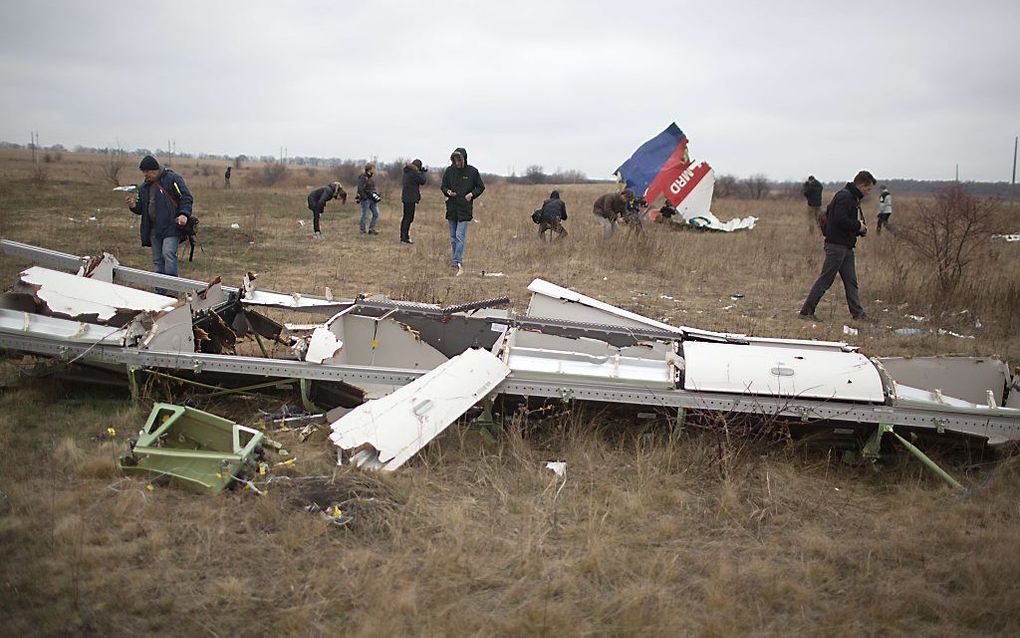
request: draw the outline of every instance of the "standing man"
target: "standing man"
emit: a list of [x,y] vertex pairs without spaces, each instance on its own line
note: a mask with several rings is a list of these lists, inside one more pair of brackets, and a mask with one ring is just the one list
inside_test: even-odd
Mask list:
[[445,171],[441,183],[441,190],[446,198],[446,217],[450,231],[452,254],[452,267],[456,276],[460,276],[463,272],[462,264],[468,226],[473,218],[473,201],[483,193],[485,188],[477,169],[467,163],[467,151],[460,146],[454,150],[450,156],[451,164]]
[[228,189],[231,187],[230,183],[232,167],[228,166],[224,174],[225,188]]
[[363,173],[358,177],[356,198],[361,207],[361,215],[359,225],[360,233],[365,234],[369,211],[372,213],[371,220],[368,227],[367,234],[377,235],[376,226],[379,215],[378,203],[381,199],[374,182],[375,165],[371,162],[365,165]]
[[823,186],[812,174],[803,185],[802,193],[807,201],[807,210],[809,231],[812,235],[819,227],[821,212],[821,206]]
[[[182,177],[170,169],[162,168],[153,156],[147,155],[141,161],[139,166],[145,180],[138,188],[137,195],[131,194],[126,199],[127,206],[134,213],[141,216],[140,233],[141,245],[151,247],[154,272],[174,276],[178,276],[178,261],[177,252],[180,240],[180,231],[187,223],[192,213],[193,198]],[[165,292],[157,288],[158,293]]]
[[634,197],[634,192],[628,188],[619,193],[611,193],[601,196],[594,202],[593,213],[603,228],[603,239],[607,240],[614,234],[619,219],[627,213],[627,207]]
[[825,238],[824,247],[825,259],[821,271],[800,311],[801,318],[817,320],[814,313],[819,301],[832,284],[837,272],[842,280],[851,316],[857,320],[866,320],[867,316],[860,302],[855,264],[854,248],[858,237],[864,237],[868,231],[861,212],[860,202],[870,191],[877,182],[870,172],[861,170],[855,177],[853,182],[848,184],[833,197],[822,218],[821,227]]
[[881,234],[883,226],[893,232],[889,225],[889,219],[892,213],[892,197],[887,187],[883,185],[881,191],[878,202],[878,221],[876,230],[876,234]]
[[403,167],[402,193],[403,214],[400,229],[400,242],[406,244],[414,244],[409,235],[409,229],[414,219],[416,206],[421,198],[420,187],[426,184],[428,168],[424,167],[420,159],[416,159]]
[[336,181],[311,191],[307,198],[307,202],[308,208],[313,212],[313,239],[319,239],[323,238],[320,231],[320,217],[324,211],[324,208],[327,202],[333,199],[340,199],[342,204],[346,203],[347,194],[342,187],[339,181]]
[[564,239],[568,234],[561,222],[567,219],[567,213],[565,203],[561,200],[558,190],[553,190],[550,194],[549,198],[544,201],[541,208],[541,220],[539,226],[538,235],[540,240],[544,240],[546,231],[555,231],[557,234],[557,239]]

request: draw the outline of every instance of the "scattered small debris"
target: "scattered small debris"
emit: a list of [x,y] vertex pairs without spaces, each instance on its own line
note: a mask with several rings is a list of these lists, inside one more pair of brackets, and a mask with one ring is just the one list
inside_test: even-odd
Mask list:
[[551,461],[545,464],[545,468],[550,470],[554,472],[557,476],[562,478],[565,477],[567,462]]
[[304,220],[299,219],[298,221],[298,225],[301,227],[304,227],[306,223]]
[[734,293],[730,296],[731,300],[736,300],[744,298],[745,295],[742,293]]
[[1001,239],[1007,242],[1020,242],[1020,232],[1015,234],[996,234],[992,235],[992,239]]
[[961,334],[941,328],[936,332],[940,335],[946,336],[944,335],[952,336],[958,338],[970,339],[974,339],[975,337],[971,335],[965,335]]
[[481,270],[481,276],[486,277],[503,277],[506,275],[502,272],[488,272],[483,270],[482,272]]
[[843,334],[845,335],[854,336],[858,335],[859,331],[857,328],[853,328],[847,325],[843,325]]
[[920,336],[925,332],[919,328],[899,328],[893,330],[893,334],[900,336]]
[[237,223],[232,223],[230,226],[231,229],[240,229],[240,225]]
[[910,314],[908,314],[903,316],[917,322],[924,322],[928,321],[928,318],[923,316],[919,316]]

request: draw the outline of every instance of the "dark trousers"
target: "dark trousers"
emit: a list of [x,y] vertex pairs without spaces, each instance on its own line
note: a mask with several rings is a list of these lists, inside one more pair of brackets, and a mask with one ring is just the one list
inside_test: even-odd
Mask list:
[[545,220],[545,219],[540,223],[538,233],[539,239],[544,240],[546,237],[545,233],[549,232],[551,237],[551,232],[557,232],[557,239],[561,239],[567,236],[567,231],[562,225],[560,218],[553,218],[555,219]]
[[323,211],[323,208],[312,208],[313,218],[313,228],[314,232],[320,232],[320,217]]
[[400,237],[401,241],[409,241],[409,230],[415,216],[416,202],[403,202],[403,214],[400,226]]
[[889,225],[889,219],[891,214],[879,214],[876,233],[881,234],[882,227],[886,227],[890,232],[894,232]]
[[855,318],[865,314],[860,302],[854,252],[853,248],[841,245],[826,242],[824,246],[825,258],[820,275],[813,285],[801,310],[801,314],[813,314],[818,303],[834,282],[837,272],[842,280],[850,313]]

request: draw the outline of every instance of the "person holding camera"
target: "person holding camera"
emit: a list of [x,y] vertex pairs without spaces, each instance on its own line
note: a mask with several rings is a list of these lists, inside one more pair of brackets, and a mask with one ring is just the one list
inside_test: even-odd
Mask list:
[[467,163],[467,151],[459,146],[450,154],[451,164],[445,169],[441,184],[441,190],[446,199],[446,218],[450,229],[452,257],[452,267],[456,277],[463,273],[462,263],[466,242],[468,225],[473,220],[473,202],[486,190],[478,170]]
[[372,215],[366,232],[371,235],[377,235],[376,226],[379,215],[378,204],[382,199],[378,192],[374,180],[375,166],[372,162],[365,165],[363,173],[358,177],[356,198],[361,207],[361,215],[359,225],[360,233],[365,234],[369,211]]
[[627,214],[628,205],[634,198],[634,193],[630,188],[618,193],[609,193],[599,197],[593,204],[593,213],[603,229],[603,239],[608,240],[614,234],[620,218]]
[[877,183],[871,172],[862,170],[841,190],[835,194],[820,219],[822,232],[825,238],[824,245],[825,257],[821,272],[811,289],[800,311],[800,318],[817,320],[814,313],[817,305],[834,281],[837,272],[843,283],[851,316],[856,320],[868,320],[860,301],[856,271],[854,249],[858,237],[864,237],[868,230],[861,211],[860,202]]
[[133,193],[126,198],[126,204],[133,213],[141,216],[140,235],[142,247],[151,247],[154,272],[174,276],[178,276],[178,249],[182,230],[185,228],[192,213],[193,197],[181,176],[168,168],[163,168],[153,156],[147,155],[141,161],[139,167],[144,177],[144,182],[138,186],[137,194]]
[[319,239],[323,238],[320,231],[320,217],[324,211],[326,203],[333,199],[340,199],[342,204],[346,204],[347,196],[339,181],[335,181],[318,188],[310,192],[307,198],[307,202],[308,208],[313,212],[313,239]]
[[400,242],[406,244],[414,244],[409,235],[409,229],[414,219],[416,206],[421,199],[420,187],[426,184],[428,169],[424,167],[420,159],[416,159],[403,167],[402,194],[403,214],[400,227]]

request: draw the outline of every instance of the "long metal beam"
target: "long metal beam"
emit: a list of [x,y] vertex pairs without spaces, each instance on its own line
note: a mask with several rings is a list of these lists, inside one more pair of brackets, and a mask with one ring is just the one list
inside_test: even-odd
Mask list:
[[[792,398],[691,392],[679,389],[644,388],[570,380],[544,380],[511,376],[497,387],[497,393],[594,401],[796,418],[808,421],[822,420],[867,424],[885,423],[943,432],[947,431],[987,438],[990,445],[1020,438],[1020,419],[993,414],[977,415],[926,408],[846,403]],[[63,359],[180,370],[221,372],[260,377],[283,377],[318,380],[404,385],[420,377],[428,371],[368,366],[326,365],[298,361],[229,355],[161,352],[111,346],[74,343],[37,336],[0,333],[0,346],[12,350],[58,357]]]

